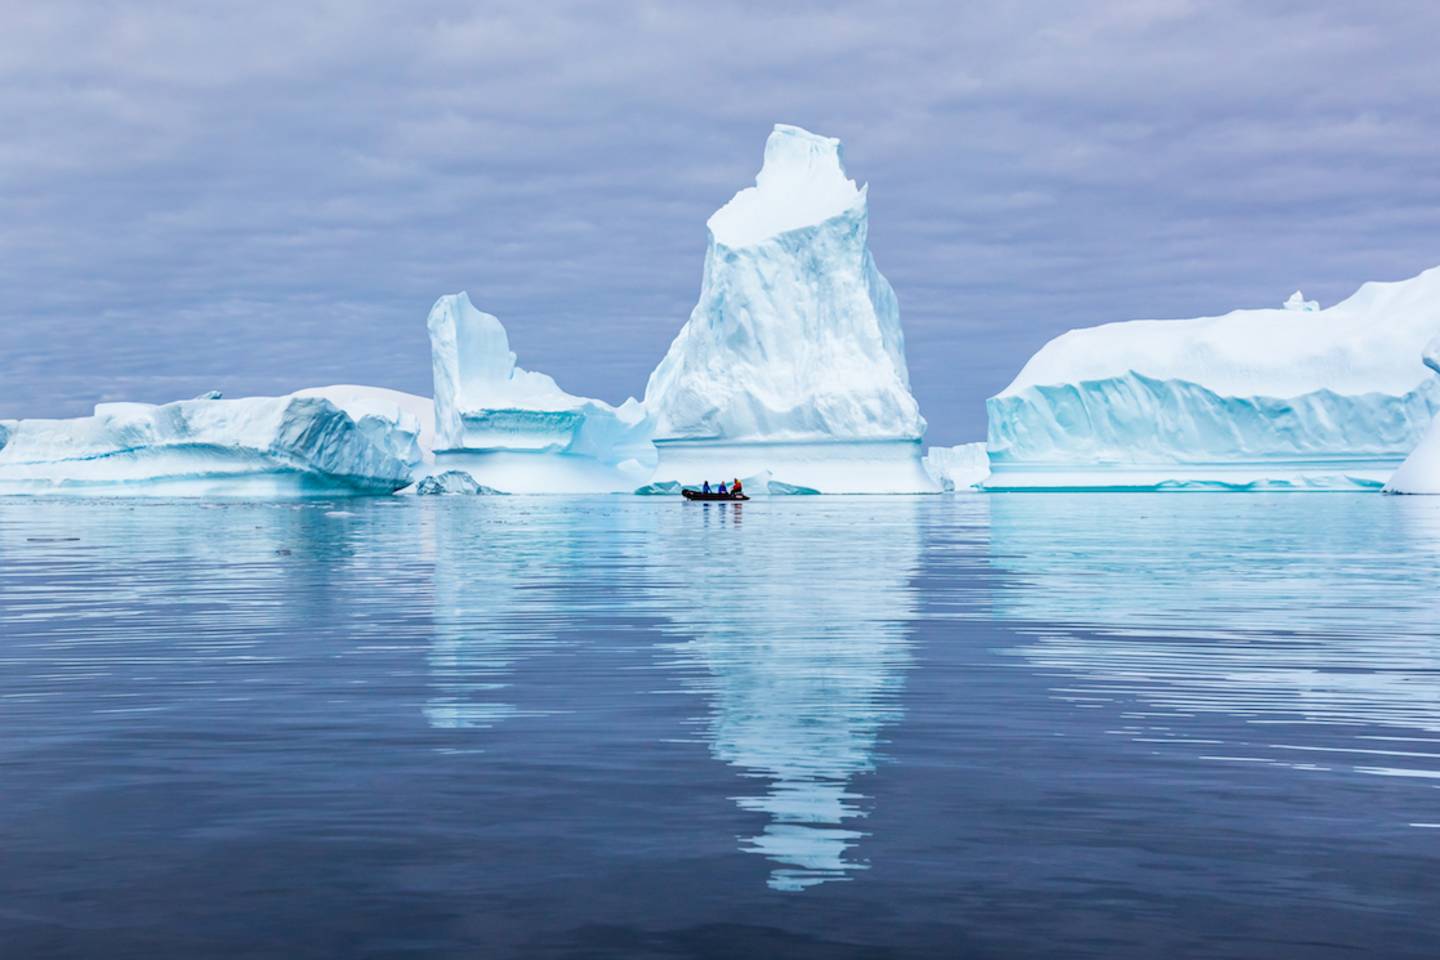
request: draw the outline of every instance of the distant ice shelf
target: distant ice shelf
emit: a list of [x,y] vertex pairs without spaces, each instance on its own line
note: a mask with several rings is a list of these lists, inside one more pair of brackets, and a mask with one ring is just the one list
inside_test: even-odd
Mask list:
[[952,447],[932,447],[928,449],[923,461],[926,468],[934,479],[948,492],[972,490],[980,486],[991,474],[988,454],[985,442],[973,442]]
[[1133,321],[1071,331],[1049,342],[1004,391],[988,401],[990,475],[986,489],[1152,489],[1157,490],[1378,489],[1417,444],[1440,405],[1440,384],[1419,361],[1423,346],[1440,326],[1440,271],[1440,267],[1403,282],[1365,284],[1350,298],[1323,311],[1297,294],[1280,309],[1235,311],[1224,316],[1172,321]]

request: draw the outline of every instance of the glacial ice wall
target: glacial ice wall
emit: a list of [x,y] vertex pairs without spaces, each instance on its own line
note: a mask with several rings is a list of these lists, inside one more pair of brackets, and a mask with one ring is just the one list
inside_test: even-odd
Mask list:
[[550,376],[518,367],[504,328],[496,316],[477,310],[464,292],[438,298],[428,317],[435,391],[434,401],[435,461],[438,467],[464,470],[484,485],[508,492],[614,492],[633,489],[647,479],[654,455],[649,442],[650,426],[642,406],[632,399],[617,408],[601,401],[567,394]]
[[8,422],[7,440],[0,452],[0,493],[37,495],[258,496],[323,494],[328,495],[390,493],[409,484],[414,466],[412,424],[386,420],[375,410],[358,421],[323,396],[291,396],[227,400],[205,398],[159,405],[136,403],[106,403],[96,406],[94,416],[69,419],[30,419]]
[[973,442],[950,447],[930,447],[923,458],[924,466],[946,492],[971,490],[979,486],[988,478],[990,471],[989,460],[985,442]]
[[654,419],[660,461],[656,481],[686,481],[770,472],[779,480],[827,491],[928,491],[936,488],[918,461],[925,422],[910,391],[897,300],[868,249],[867,191],[846,176],[840,141],[779,124],[770,135],[755,186],[741,190],[707,221],[709,237],[699,301],[647,384],[644,404]]
[[327,400],[350,416],[360,430],[391,451],[396,457],[416,466],[432,461],[435,438],[433,401],[429,398],[386,388],[343,384],[303,389],[295,392],[295,397],[318,397]]
[[1366,284],[1350,298],[1325,310],[1305,310],[1303,298],[1277,310],[1239,310],[1223,316],[1171,321],[1133,321],[1071,331],[1046,344],[1003,392],[987,401],[992,474],[986,488],[1378,488],[1420,438],[1440,404],[1440,386],[1417,359],[1425,342],[1440,329],[1440,271],[1439,267],[1404,282]]
[[[1431,422],[1419,443],[1390,478],[1384,489],[1391,493],[1440,495],[1440,417],[1436,417]],[[1423,356],[1423,363],[1437,374],[1440,374],[1440,335],[1428,343]]]

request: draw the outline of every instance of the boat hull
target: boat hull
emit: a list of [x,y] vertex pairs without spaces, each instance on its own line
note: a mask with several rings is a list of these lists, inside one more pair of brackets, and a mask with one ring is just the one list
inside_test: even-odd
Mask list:
[[742,493],[738,495],[729,493],[724,494],[716,493],[706,493],[682,488],[681,494],[685,499],[693,501],[721,501],[748,501],[749,497]]

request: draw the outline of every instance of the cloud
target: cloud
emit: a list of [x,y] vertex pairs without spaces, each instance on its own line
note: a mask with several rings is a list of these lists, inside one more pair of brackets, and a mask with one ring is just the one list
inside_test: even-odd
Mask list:
[[1429,156],[1440,122],[1429,102],[1440,72],[1430,47],[1440,16],[1426,4],[1116,2],[1100,3],[499,4],[259,3],[230,8],[183,4],[22,4],[0,34],[0,145],[0,415],[76,414],[104,395],[163,400],[217,387],[231,394],[285,390],[329,379],[428,390],[424,316],[436,295],[461,289],[504,320],[525,366],[554,374],[567,389],[617,400],[637,392],[695,301],[707,215],[752,178],[771,122],[793,122],[845,139],[852,174],[871,183],[872,248],[900,295],[916,389],[937,443],[981,436],[984,404],[1048,338],[1072,326],[1139,316],[1185,316],[1277,302],[1298,285],[1329,303],[1367,279],[1399,278],[1440,262],[1440,179]]

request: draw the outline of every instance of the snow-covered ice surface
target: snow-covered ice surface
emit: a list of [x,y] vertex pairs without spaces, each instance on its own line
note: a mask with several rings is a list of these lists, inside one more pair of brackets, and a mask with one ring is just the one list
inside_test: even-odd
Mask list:
[[1288,309],[1238,310],[1223,316],[1171,321],[1132,321],[1070,331],[1044,346],[1006,389],[988,401],[990,489],[1060,488],[1075,489],[1334,489],[1379,488],[1420,439],[1440,403],[1440,384],[1419,361],[1424,346],[1440,328],[1440,267],[1405,281],[1364,284],[1353,296],[1327,309]]
[[4,422],[0,448],[0,494],[191,496],[265,496],[386,494],[410,484],[418,452],[415,421],[395,410],[393,420],[376,408],[356,417],[322,396],[292,395],[271,398],[199,399],[164,404],[104,403],[96,406],[94,416],[59,420],[31,419]]
[[632,399],[618,407],[565,393],[550,376],[518,367],[503,326],[497,318],[475,308],[465,292],[439,298],[428,317],[435,387],[434,418],[436,468],[460,468],[484,485],[516,493],[628,492],[647,480],[655,457],[649,442],[650,426],[642,406]]
[[926,468],[945,491],[968,490],[979,486],[990,476],[990,466],[985,442],[973,442],[952,447],[932,447],[927,450],[924,460]]
[[[1385,491],[1392,493],[1440,495],[1440,417],[1436,417],[1431,423],[1420,442],[1391,477],[1385,487]],[[1440,375],[1440,335],[1428,343],[1423,356],[1424,365]]]
[[644,406],[653,418],[658,461],[655,482],[698,482],[700,478],[769,473],[779,482],[831,492],[933,492],[938,488],[920,462],[920,440],[926,426],[910,391],[897,300],[869,253],[866,190],[845,175],[840,141],[778,124],[766,143],[763,166],[754,186],[742,190],[708,220],[709,241],[699,302],[647,384]]

